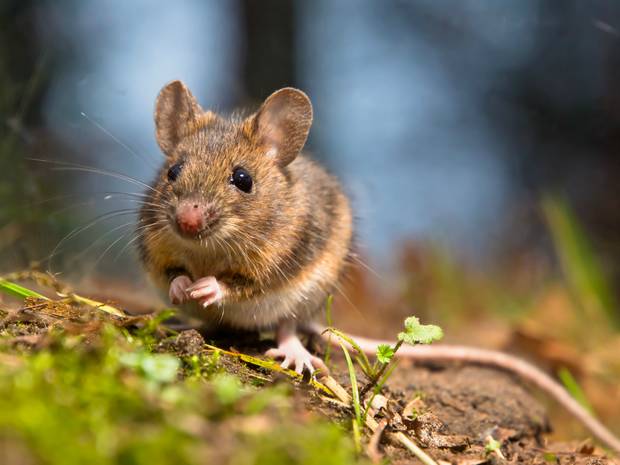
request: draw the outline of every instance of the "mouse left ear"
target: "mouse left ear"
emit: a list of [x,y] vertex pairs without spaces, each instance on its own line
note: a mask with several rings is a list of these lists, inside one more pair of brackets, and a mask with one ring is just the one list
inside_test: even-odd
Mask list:
[[312,123],[313,113],[311,102],[305,93],[295,88],[284,88],[275,92],[267,98],[253,118],[253,135],[258,138],[260,144],[266,148],[267,155],[274,157],[280,166],[286,166],[295,159],[305,144]]
[[163,87],[158,96],[156,102],[154,116],[156,128],[156,136],[159,146],[166,155],[170,155],[178,143],[186,136],[196,130],[200,123],[203,111],[190,91],[182,81],[175,80]]

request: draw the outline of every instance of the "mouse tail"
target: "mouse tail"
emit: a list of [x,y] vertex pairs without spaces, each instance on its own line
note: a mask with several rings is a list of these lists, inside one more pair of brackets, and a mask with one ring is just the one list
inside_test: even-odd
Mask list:
[[[520,358],[502,352],[465,346],[439,344],[410,346],[403,345],[395,355],[399,358],[404,358],[424,362],[455,362],[479,364],[498,368],[514,374],[536,386],[553,398],[576,418],[600,441],[616,453],[620,455],[620,439],[616,436],[568,393],[565,388],[542,370]],[[394,341],[373,339],[351,335],[362,351],[368,355],[376,354],[377,347],[381,344],[393,345]],[[339,346],[339,342],[336,336],[325,333],[325,327],[318,324],[313,324],[308,328],[313,332],[320,335],[325,340],[332,345]]]

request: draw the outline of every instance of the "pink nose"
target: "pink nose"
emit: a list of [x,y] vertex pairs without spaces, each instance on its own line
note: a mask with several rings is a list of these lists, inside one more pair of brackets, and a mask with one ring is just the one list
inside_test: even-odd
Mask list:
[[191,235],[196,235],[205,228],[204,209],[199,204],[190,202],[184,202],[177,207],[176,216],[177,225],[182,232]]
[[176,221],[180,231],[189,236],[195,236],[205,229],[206,226],[214,223],[217,218],[214,209],[211,205],[207,205],[194,201],[189,201],[183,201],[177,206],[176,213]]

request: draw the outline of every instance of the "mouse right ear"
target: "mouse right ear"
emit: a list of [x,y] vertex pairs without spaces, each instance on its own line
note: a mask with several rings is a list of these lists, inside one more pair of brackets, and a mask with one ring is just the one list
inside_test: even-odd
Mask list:
[[175,80],[163,87],[156,100],[154,116],[156,131],[156,138],[159,145],[162,150],[166,155],[170,155],[173,150],[183,138],[198,129],[204,112],[190,91],[182,81]]
[[307,95],[300,90],[291,87],[278,90],[269,96],[255,115],[253,121],[253,133],[259,139],[259,143],[267,149],[268,155],[275,158],[280,166],[285,166],[294,160],[305,144],[312,122],[313,116],[312,105]]

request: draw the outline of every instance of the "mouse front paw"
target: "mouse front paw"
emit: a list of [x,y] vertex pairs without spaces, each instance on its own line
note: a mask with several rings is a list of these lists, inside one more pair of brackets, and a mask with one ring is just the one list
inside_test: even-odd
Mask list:
[[187,292],[190,298],[198,301],[201,306],[206,308],[208,306],[221,301],[223,297],[223,292],[222,287],[215,277],[211,276],[199,279],[192,284],[187,288]]
[[170,282],[169,291],[169,298],[171,303],[175,305],[182,304],[190,299],[189,295],[186,289],[192,285],[192,281],[187,275],[181,275],[176,277]]
[[281,366],[284,368],[294,367],[295,371],[300,374],[305,370],[309,371],[311,374],[318,370],[325,374],[329,372],[324,362],[320,358],[313,355],[307,350],[297,336],[293,336],[279,343],[277,348],[270,349],[264,354],[268,357],[276,359],[283,359]]

